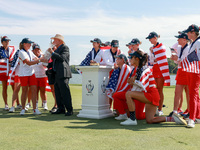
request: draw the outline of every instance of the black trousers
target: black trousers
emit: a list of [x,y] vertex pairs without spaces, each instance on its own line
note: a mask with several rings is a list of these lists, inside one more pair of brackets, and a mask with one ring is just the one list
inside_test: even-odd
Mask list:
[[73,110],[72,103],[71,95],[70,90],[68,83],[69,83],[69,78],[64,78],[60,79],[55,77],[55,82],[54,86],[55,90],[56,101],[57,103],[58,109],[63,110],[65,110],[65,107],[67,111],[70,112]]

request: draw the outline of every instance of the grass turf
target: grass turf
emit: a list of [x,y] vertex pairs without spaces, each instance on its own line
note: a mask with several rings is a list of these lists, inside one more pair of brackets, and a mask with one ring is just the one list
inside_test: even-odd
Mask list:
[[[0,98],[0,149],[40,149],[64,149],[68,150],[79,149],[86,149],[90,150],[101,149],[105,149],[109,150],[114,149],[153,149],[170,149],[168,150],[179,149],[183,150],[186,149],[199,149],[200,143],[199,141],[200,137],[200,125],[197,124],[194,129],[188,129],[184,126],[173,123],[150,124],[146,124],[145,120],[139,120],[137,126],[121,126],[119,121],[114,120],[114,118],[109,118],[98,120],[80,118],[76,117],[81,108],[82,87],[77,85],[70,85],[73,101],[74,115],[66,118],[63,114],[59,115],[51,115],[48,111],[44,112],[41,107],[38,109],[42,111],[42,115],[38,116],[33,116],[31,108],[28,113],[24,116],[19,115],[20,110],[18,110],[14,113],[9,113],[3,110],[4,103],[1,95]],[[164,103],[166,107],[162,109],[167,116],[173,108],[174,87],[165,87],[164,92],[165,98]],[[50,109],[53,105],[53,99],[51,93],[47,92],[48,100],[48,106]],[[8,93],[8,99],[9,107],[11,104],[12,89],[9,86]],[[184,99],[183,109],[185,109],[186,100]],[[2,91],[2,87],[0,85],[0,91]],[[41,106],[41,100],[38,105]]]

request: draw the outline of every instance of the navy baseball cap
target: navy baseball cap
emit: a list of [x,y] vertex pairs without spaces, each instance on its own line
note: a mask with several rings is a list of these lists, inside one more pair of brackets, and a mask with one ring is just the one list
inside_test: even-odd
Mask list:
[[146,39],[150,39],[156,37],[158,37],[158,34],[157,33],[153,31],[154,32],[149,33],[148,37],[146,37]]
[[138,38],[136,38],[132,39],[132,41],[130,43],[130,45],[133,45],[140,44],[140,42]]
[[183,32],[187,33],[190,32],[199,32],[199,27],[197,25],[193,24],[189,26],[188,29],[184,30]]
[[103,44],[106,46],[110,46],[111,44],[112,43],[108,41]]
[[119,41],[117,40],[112,40],[111,45],[113,47],[119,47]]
[[89,41],[93,43],[94,42],[96,42],[102,44],[101,40],[98,38],[94,38],[96,39]]
[[181,33],[177,36],[174,37],[178,38],[182,38],[188,40],[189,40],[187,34],[182,32],[183,33]]
[[31,41],[29,38],[25,38],[21,41],[22,45],[24,43],[30,43],[30,44],[35,42]]
[[7,36],[3,36],[1,39],[1,42],[6,41],[11,41]]
[[131,45],[131,42],[127,43],[129,44],[126,44],[127,47]]
[[134,52],[129,54],[128,58],[131,59],[132,59],[133,56],[135,56],[141,59],[143,57],[136,51]]
[[115,58],[125,59],[124,60],[126,64],[128,62],[127,57],[123,54],[118,54],[120,55],[116,55]]
[[34,43],[32,47],[33,49],[33,50],[37,48],[40,49],[40,47],[36,42],[35,45]]

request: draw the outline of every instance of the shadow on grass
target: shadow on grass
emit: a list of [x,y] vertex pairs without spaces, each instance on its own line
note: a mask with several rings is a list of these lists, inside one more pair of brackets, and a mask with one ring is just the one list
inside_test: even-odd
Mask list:
[[53,115],[48,112],[50,111],[42,111],[42,115],[33,115],[31,110],[23,116],[21,116],[19,115],[20,111],[21,110],[19,110],[14,113],[8,113],[8,111],[5,111],[1,109],[0,112],[0,119],[3,118],[25,118],[38,121],[44,121],[51,122],[60,120],[64,120],[69,121],[70,126],[64,126],[64,128],[75,129],[88,129],[101,130],[120,129],[126,129],[134,131],[148,131],[152,129],[150,128],[167,128],[182,127],[186,127],[182,125],[177,125],[174,123],[169,123],[151,124],[147,124],[145,120],[138,120],[138,125],[136,126],[124,126],[120,125],[120,121],[115,120],[114,117],[107,118],[103,119],[94,119],[82,118],[78,118],[77,116],[80,110],[81,109],[74,109],[74,114],[71,116],[66,116],[63,114],[55,114]]
[[74,109],[74,115],[70,116],[65,116],[65,114],[51,114],[49,111],[39,110],[43,113],[40,115],[33,115],[33,114],[32,110],[30,110],[27,112],[26,112],[24,116],[21,116],[20,114],[20,110],[17,110],[17,111],[13,113],[9,113],[9,112],[2,109],[0,109],[0,119],[3,118],[25,118],[34,120],[43,121],[48,121],[48,122],[60,120],[73,120],[77,119],[77,115],[80,110],[81,109]]
[[182,125],[178,125],[174,123],[168,123],[152,124],[148,124],[147,125],[146,120],[137,120],[138,125],[134,126],[123,126],[119,124],[123,121],[119,121],[115,120],[112,116],[112,118],[100,119],[101,120],[91,119],[77,118],[79,119],[76,119],[81,121],[69,122],[73,125],[67,126],[65,126],[65,128],[76,129],[92,129],[99,130],[116,129],[126,129],[134,131],[148,131],[152,129],[150,128],[167,128],[182,127],[186,127]]

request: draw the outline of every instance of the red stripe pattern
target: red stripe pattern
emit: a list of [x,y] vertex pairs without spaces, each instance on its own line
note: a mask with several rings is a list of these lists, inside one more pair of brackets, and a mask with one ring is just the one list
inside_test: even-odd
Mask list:
[[182,60],[181,65],[181,67],[184,69],[182,70],[187,72],[199,74],[200,72],[200,61],[194,61],[190,62],[187,57],[186,58]]
[[14,46],[9,46],[9,60],[8,62],[8,59],[0,59],[0,75],[8,75],[9,71],[9,64],[8,64],[10,60],[11,61],[12,61],[15,51],[15,50]]
[[160,70],[161,71],[165,81],[164,86],[170,86],[170,77],[168,63],[166,55],[166,50],[165,46],[161,43],[160,44],[153,48],[153,51],[156,59],[159,66]]
[[48,82],[48,78],[46,76],[46,86],[45,91],[50,92],[51,92],[51,88]]
[[144,91],[146,92],[150,89],[149,88],[157,86],[156,85],[156,83],[153,76],[152,71],[150,68],[145,69],[142,73],[142,74],[140,78],[140,82],[142,83]]
[[[114,98],[112,96],[114,92],[119,92],[126,91],[131,88],[130,87],[130,86],[127,82],[128,77],[129,78],[131,71],[131,69],[128,65],[124,64],[121,69],[121,70],[119,74],[119,76],[116,87],[115,89],[111,88],[107,88],[106,91],[108,97],[112,99]],[[110,80],[112,80],[111,78]]]

